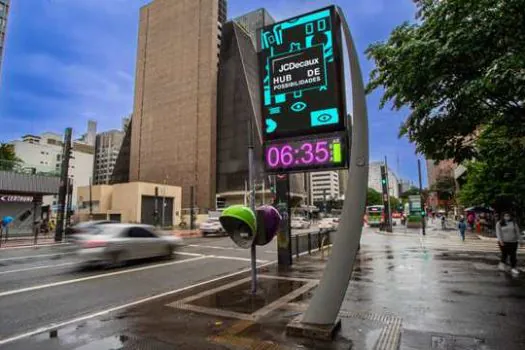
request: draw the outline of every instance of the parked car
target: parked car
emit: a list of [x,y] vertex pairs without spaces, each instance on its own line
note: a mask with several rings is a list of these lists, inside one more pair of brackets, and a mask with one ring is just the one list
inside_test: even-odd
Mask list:
[[157,233],[153,226],[147,225],[111,223],[112,224],[100,224],[85,232],[73,235],[71,242],[77,247],[77,255],[82,263],[101,263],[115,265],[132,260],[149,258],[154,257],[164,257],[168,258],[172,257],[175,248],[183,242],[180,238],[172,236],[164,236]]
[[209,234],[223,234],[226,232],[220,223],[220,221],[216,218],[211,218],[200,224],[199,229],[201,232],[203,237]]
[[336,225],[336,221],[335,223],[334,218],[324,218],[320,220],[318,226],[321,232],[321,233],[328,232],[335,230],[337,226]]
[[291,228],[294,229],[306,229],[310,228],[311,224],[306,218],[292,218],[291,221]]

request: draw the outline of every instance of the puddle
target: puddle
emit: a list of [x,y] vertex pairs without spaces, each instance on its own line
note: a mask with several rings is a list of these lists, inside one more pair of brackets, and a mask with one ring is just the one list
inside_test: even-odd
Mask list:
[[240,285],[209,295],[193,301],[190,304],[203,307],[215,308],[230,311],[250,314],[273,302],[295,290],[305,285],[305,282],[297,281],[274,279],[264,279],[260,278],[258,282],[258,290],[256,295],[252,295],[250,290],[251,286],[249,281]]
[[128,339],[128,337],[124,335],[119,336],[115,336],[109,337],[94,341],[79,347],[75,348],[75,350],[116,350],[123,349],[125,343]]

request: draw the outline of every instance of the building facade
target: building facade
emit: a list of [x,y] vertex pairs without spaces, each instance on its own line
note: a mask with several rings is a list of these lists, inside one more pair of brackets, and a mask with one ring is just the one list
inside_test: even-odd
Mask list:
[[[28,172],[38,174],[60,175],[63,153],[63,135],[47,132],[40,135],[24,135],[21,140],[12,141],[17,157],[21,159],[23,163],[21,166],[27,169]],[[94,155],[95,152],[94,147],[80,142],[74,141],[73,147],[72,157],[69,162],[69,177],[72,181],[73,186],[72,193],[72,198],[73,210],[77,201],[77,187],[89,185],[93,173]],[[52,210],[56,210],[59,189],[57,186],[55,195],[43,196],[43,204],[51,206]]]
[[314,204],[320,202],[327,200],[334,199],[338,199],[341,197],[339,181],[339,171],[320,171],[310,173],[310,195],[311,199],[310,202]]
[[97,220],[111,220],[126,223],[138,223],[154,225],[165,227],[172,227],[180,223],[181,207],[181,188],[177,186],[139,182],[130,182],[113,185],[94,185],[91,189],[87,186],[78,188],[77,216],[79,221],[85,221],[90,219]]
[[120,130],[111,130],[109,131],[103,132],[96,135],[95,148],[95,154],[93,174],[93,184],[97,185],[100,184],[109,184],[111,181],[111,177],[113,173],[122,144],[125,136],[125,132]]
[[437,180],[441,177],[454,177],[454,171],[457,165],[451,160],[446,160],[437,162],[436,164],[434,160],[426,159],[427,172],[428,188],[432,188],[432,186],[436,184]]
[[[381,172],[380,167],[385,163],[381,162],[371,162],[369,165],[369,170],[368,187],[373,189],[381,193],[382,193]],[[388,175],[389,195],[398,198],[400,194],[399,191],[399,182],[397,177],[393,171],[389,167],[388,171]]]
[[190,187],[195,188],[195,202],[198,208],[211,208],[215,206],[216,181],[217,79],[222,26],[226,19],[226,0],[221,0],[154,0],[140,10],[133,118],[131,132],[129,166],[129,181],[165,182],[183,187],[183,207],[188,207],[190,202]]
[[10,3],[9,5],[10,0],[0,0],[0,73],[1,71],[5,48],[5,44],[7,25],[9,11]]

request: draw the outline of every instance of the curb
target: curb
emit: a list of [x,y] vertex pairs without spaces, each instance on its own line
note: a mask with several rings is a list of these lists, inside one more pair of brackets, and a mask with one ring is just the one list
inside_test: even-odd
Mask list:
[[198,230],[195,230],[191,231],[173,231],[173,235],[180,238],[199,238],[203,236],[202,234],[203,233]]

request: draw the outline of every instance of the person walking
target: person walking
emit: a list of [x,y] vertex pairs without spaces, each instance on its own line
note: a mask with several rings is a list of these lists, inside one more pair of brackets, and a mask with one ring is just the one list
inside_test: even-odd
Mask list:
[[465,224],[465,219],[462,217],[461,217],[458,224],[458,227],[462,241],[465,241],[465,234],[467,227],[466,222]]
[[520,240],[519,228],[517,224],[509,213],[504,213],[501,220],[496,223],[496,233],[501,252],[501,260],[498,266],[499,270],[503,271],[507,271],[507,259],[510,259],[511,274],[518,276],[519,272],[517,268],[517,254],[518,244]]

